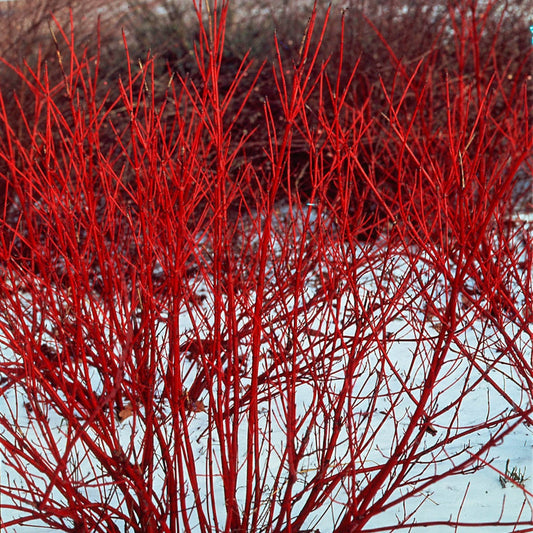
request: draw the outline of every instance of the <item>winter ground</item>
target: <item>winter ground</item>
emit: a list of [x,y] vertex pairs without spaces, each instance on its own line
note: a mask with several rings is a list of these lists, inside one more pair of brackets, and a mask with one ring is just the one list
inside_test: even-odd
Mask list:
[[[420,489],[420,479],[448,470],[465,459],[466,454],[476,453],[493,435],[490,427],[473,434],[467,432],[464,438],[458,437],[434,456],[434,464],[426,462],[414,465],[408,477],[412,482],[399,487],[384,503],[384,510],[367,524],[366,531],[403,531],[418,530],[407,525],[430,523],[435,524],[422,530],[434,533],[453,531],[463,533],[473,530],[468,524],[481,522],[488,524],[477,528],[487,533],[500,533],[533,531],[533,428],[519,422],[510,431],[505,427],[498,429],[507,433],[474,467]],[[450,351],[449,372],[435,390],[435,401],[443,407],[463,394],[464,398],[456,412],[448,413],[444,410],[432,432],[425,432],[423,447],[430,448],[443,437],[448,427],[467,428],[487,420],[496,414],[509,412],[509,397],[520,406],[525,402],[520,377],[513,374],[513,368],[495,374],[494,379],[507,394],[505,399],[491,386],[466,371],[470,363],[462,356],[464,347],[470,347],[487,361],[497,358],[497,340],[481,323],[473,323],[458,335],[461,349]],[[431,357],[437,325],[407,312],[398,312],[386,329],[391,338],[387,355],[389,368],[394,370],[393,374],[415,385],[419,377],[412,367],[413,358],[418,357],[423,361]],[[365,412],[362,404],[359,419],[362,425],[370,418],[368,429],[373,429],[372,445],[360,456],[366,466],[383,464],[388,449],[392,449],[403,416],[411,410],[410,399],[404,397],[400,378],[396,382],[393,375],[387,384],[391,391],[389,396],[377,394],[372,416]],[[11,389],[1,398],[0,408],[5,416],[9,417],[26,439],[39,443],[43,440],[33,416],[23,408],[25,401],[21,390]],[[271,443],[283,442],[284,437],[284,397],[281,389],[264,405],[262,423]],[[323,513],[312,515],[307,526],[323,533],[332,531],[344,502],[341,493],[333,495]],[[195,455],[201,472],[202,464],[207,468],[205,435],[208,430],[208,418],[206,412],[197,412],[190,423],[191,442],[196,443]],[[383,355],[369,345],[367,364],[363,368],[367,375],[358,377],[360,396],[367,398],[369,391],[382,386],[373,377]],[[313,387],[303,379],[296,391],[296,403],[299,416],[304,420],[309,407],[313,405]],[[84,459],[84,452],[81,448],[77,453],[71,454],[72,466],[83,477],[96,472],[93,464]],[[342,381],[347,362],[341,357],[329,367],[328,374],[333,391]],[[13,507],[13,502],[4,496],[0,506],[2,523],[7,523],[23,516]],[[119,426],[120,439],[128,444],[141,429],[129,418]],[[3,527],[6,533],[22,533],[55,531],[35,523]],[[328,318],[317,312],[312,328],[318,338],[309,349],[320,349],[320,331],[327,333]],[[6,467],[2,457],[1,483],[16,487],[22,482],[14,472]],[[509,481],[502,483],[500,476],[507,466],[525,477],[522,487]],[[299,470],[297,483],[303,486],[315,467],[314,456],[310,452],[308,468]],[[339,299],[340,316],[345,316],[353,304],[349,291]],[[395,262],[396,276],[403,280],[409,275],[409,265],[400,258]],[[57,432],[57,441],[61,447],[62,420],[50,413],[50,424]],[[340,438],[336,458],[340,465],[347,458],[346,440]],[[516,341],[524,353],[531,353],[530,339],[519,337]],[[214,486],[220,493],[217,498],[222,507],[224,497],[221,485],[215,479]],[[445,525],[450,519],[465,524],[455,529]],[[188,330],[187,320],[192,318],[184,313],[182,320],[184,335]],[[311,432],[317,444],[323,436],[318,428]],[[372,292],[372,279],[368,278],[363,290]],[[391,405],[391,396],[400,399],[404,406]],[[87,491],[92,498],[103,497],[93,488]],[[241,426],[243,443],[246,435],[245,414]],[[347,339],[354,333],[350,324],[344,333]],[[415,339],[422,335],[429,340],[421,345]],[[413,496],[405,500],[400,496],[411,491]],[[518,521],[532,526],[514,527]],[[114,498],[111,486],[106,497]],[[450,423],[449,416],[456,416],[456,423]],[[241,454],[243,464],[247,456],[244,450]],[[262,363],[268,366],[266,354]],[[512,336],[512,320],[508,326]]]

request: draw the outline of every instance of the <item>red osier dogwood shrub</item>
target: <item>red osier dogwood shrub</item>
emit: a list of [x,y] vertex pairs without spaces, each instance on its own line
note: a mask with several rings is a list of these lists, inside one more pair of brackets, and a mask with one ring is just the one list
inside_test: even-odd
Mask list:
[[[373,115],[372,94],[363,102],[352,101],[350,85],[342,86],[342,45],[339,73],[332,75],[316,60],[322,34],[312,16],[297,64],[273,66],[283,117],[275,117],[265,99],[263,124],[269,135],[260,167],[248,162],[247,149],[254,132],[243,134],[235,128],[254,86],[247,57],[226,93],[219,90],[227,4],[206,22],[198,7],[200,27],[196,58],[202,82],[171,78],[164,99],[157,99],[152,58],[119,83],[119,97],[99,96],[98,59],[75,53],[74,36],[63,33],[62,84],[50,87],[46,64],[18,73],[33,99],[23,105],[10,95],[1,94],[1,168],[6,187],[2,214],[1,381],[2,509],[15,509],[5,528],[36,519],[64,531],[273,531],[381,531],[413,525],[412,497],[444,478],[476,468],[495,444],[523,421],[531,422],[531,236],[511,218],[513,178],[533,148],[523,84],[505,85],[506,72],[491,71],[491,63],[479,64],[474,81],[460,75],[438,81],[436,53],[409,70],[390,52],[397,71],[396,86],[381,88],[389,103],[388,114]],[[296,138],[310,148],[304,197],[291,173],[291,150]],[[465,416],[481,383],[487,388],[486,415],[474,423]],[[386,527],[372,526],[374,517],[403,504],[406,514]],[[479,23],[463,14],[455,33],[460,53],[467,54],[466,26]],[[6,108],[18,105],[23,131],[13,129]],[[502,396],[513,410],[492,411],[490,399]],[[477,440],[471,447],[455,446],[471,435]]]

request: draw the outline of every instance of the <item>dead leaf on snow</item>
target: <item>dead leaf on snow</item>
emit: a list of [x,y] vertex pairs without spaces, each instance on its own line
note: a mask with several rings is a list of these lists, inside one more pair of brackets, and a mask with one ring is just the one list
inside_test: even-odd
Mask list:
[[133,406],[131,402],[130,402],[126,405],[125,405],[123,409],[119,411],[118,416],[119,423],[120,422],[122,422],[128,418],[133,415],[134,409],[133,411]]

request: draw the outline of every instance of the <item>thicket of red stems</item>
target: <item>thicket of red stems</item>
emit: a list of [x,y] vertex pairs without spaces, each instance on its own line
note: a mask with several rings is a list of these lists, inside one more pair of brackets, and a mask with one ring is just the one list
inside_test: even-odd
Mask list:
[[[234,93],[242,83],[254,90],[247,57],[228,92],[220,93],[217,83],[222,59],[226,5],[207,21],[200,8],[196,60],[204,81],[199,85],[174,76],[161,105],[153,100],[153,60],[148,58],[120,84],[118,100],[97,99],[99,59],[74,53],[74,35],[62,32],[62,84],[48,85],[48,64],[19,76],[33,96],[32,105],[20,106],[16,95],[1,94],[1,157],[9,199],[2,211],[1,386],[2,504],[5,528],[36,520],[63,531],[143,531],[381,531],[412,526],[418,504],[412,500],[439,480],[478,468],[495,445],[522,422],[531,423],[531,236],[512,216],[514,177],[532,149],[523,72],[493,69],[495,58],[476,57],[476,39],[484,18],[465,13],[454,30],[459,70],[440,78],[437,52],[409,69],[390,51],[397,74],[395,86],[381,88],[390,103],[388,116],[373,116],[372,99],[349,104],[350,85],[340,86],[341,73],[356,74],[357,65],[344,65],[333,75],[315,61],[324,28],[316,28],[312,16],[298,63],[272,65],[284,116],[272,116],[269,100],[264,103],[264,128],[268,128],[267,163],[258,168],[246,162],[246,148],[254,134],[233,129],[239,114],[246,113],[246,97],[235,106]],[[309,149],[306,197],[301,197],[291,174],[291,148],[294,138],[306,139]],[[486,414],[473,422],[469,415],[481,386],[487,390]],[[7,106],[18,106],[27,129],[18,136],[7,119]],[[371,521],[399,505],[406,511],[384,527]],[[478,64],[474,80],[461,76],[462,60]],[[129,124],[117,130],[111,117],[117,113],[129,116]],[[506,399],[509,409],[490,409],[495,397]],[[450,526],[462,522],[458,513],[444,522]],[[512,523],[532,524],[525,512]],[[70,103],[68,112],[59,111],[64,98]]]

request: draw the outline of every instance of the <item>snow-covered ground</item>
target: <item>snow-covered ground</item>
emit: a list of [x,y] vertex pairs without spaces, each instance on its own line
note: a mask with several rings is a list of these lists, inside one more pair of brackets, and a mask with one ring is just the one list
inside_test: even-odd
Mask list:
[[[456,531],[462,533],[472,530],[468,523],[486,523],[482,530],[490,533],[515,531],[514,523],[533,524],[533,429],[512,416],[506,418],[512,403],[525,409],[531,397],[524,393],[525,382],[510,365],[498,365],[498,332],[480,321],[469,322],[469,310],[462,315],[465,327],[459,328],[453,345],[446,351],[446,363],[432,392],[436,413],[432,421],[432,430],[422,433],[421,460],[413,463],[400,485],[388,493],[381,512],[375,515],[366,526],[366,531],[390,531],[403,525],[430,522],[435,525],[424,530],[435,532]],[[413,286],[403,296],[410,306],[386,311],[387,351],[380,346],[350,318],[350,311],[376,291],[375,276],[378,267],[370,274],[362,274],[357,289],[345,285],[339,290],[337,323],[332,320],[331,309],[315,309],[310,330],[316,338],[299,339],[306,354],[334,353],[326,372],[328,392],[333,403],[345,381],[350,357],[364,352],[352,393],[356,428],[342,428],[331,469],[340,468],[351,458],[349,440],[356,437],[364,448],[357,456],[360,470],[383,467],[392,455],[420,395],[437,345],[439,324],[422,312],[425,304],[418,295],[418,283],[431,277],[431,272],[424,273],[425,262],[415,265],[419,271],[413,279],[413,264],[404,258],[387,255],[381,268],[391,269],[389,292],[412,278]],[[279,382],[269,390],[268,400],[260,406],[261,431],[268,436],[260,452],[265,465],[266,486],[273,486],[282,464],[276,450],[286,440],[287,399]],[[301,377],[294,400],[301,435],[306,429],[315,445],[309,452],[306,466],[298,471],[296,486],[303,489],[316,471],[320,455],[319,443],[327,441],[327,411],[315,419],[310,430],[306,424],[307,416],[316,406],[316,388],[327,385]],[[23,390],[13,387],[1,397],[0,410],[27,440],[38,448],[49,442],[35,416],[26,409]],[[215,440],[208,444],[209,418],[207,413],[200,410],[191,417],[189,431],[199,477],[212,473],[212,463],[221,460]],[[341,486],[318,512],[311,513],[305,528],[327,533],[333,530],[348,499]],[[96,480],[100,470],[81,443],[69,452],[69,466],[81,479]],[[117,426],[118,438],[126,448],[140,446],[142,430],[140,417],[131,416]],[[346,325],[341,337],[348,345],[356,338],[372,340],[349,355],[341,346],[326,347],[322,341],[339,323]],[[66,447],[65,421],[51,411],[47,414],[55,445],[60,450]],[[111,502],[118,497],[111,484],[101,491],[102,479],[86,487],[86,496],[95,502],[107,497]],[[531,353],[531,338],[517,334],[511,319],[506,331],[522,353]],[[16,490],[23,482],[7,465],[3,456],[0,482]],[[460,466],[496,435],[505,435],[464,472]],[[10,507],[15,504],[5,494],[1,503],[2,520],[4,524],[24,514]],[[53,530],[34,523],[4,527],[6,533]],[[224,516],[224,492],[220,478],[213,481],[219,516]],[[200,320],[184,310],[180,321],[184,339],[190,334],[193,323]],[[501,480],[499,474],[507,469],[525,478],[522,486]],[[241,443],[247,443],[247,414],[243,411],[238,430]],[[435,300],[445,299],[444,279],[434,279]],[[456,467],[455,474],[428,485],[424,481]],[[306,298],[309,302],[316,293],[317,278],[307,282]],[[269,365],[268,348],[265,344],[260,370],[266,371]],[[490,384],[483,379],[482,370],[493,363]],[[243,466],[248,461],[246,446],[241,444],[240,461]],[[46,488],[46,481],[35,471],[35,485]],[[473,433],[468,430],[489,420],[495,422]],[[394,470],[390,479],[384,481],[383,487],[393,487]],[[455,529],[446,526],[449,521],[464,523]],[[211,303],[207,297],[203,305],[208,316]],[[211,485],[205,483],[199,487],[207,495]],[[162,322],[160,328],[162,343],[167,337]],[[237,490],[237,498],[245,497],[243,488]],[[162,425],[169,431],[168,440],[172,440],[170,426]],[[480,362],[472,372],[473,360]],[[281,319],[278,326],[282,329],[286,326]],[[4,358],[14,357],[4,350]],[[200,284],[197,291],[207,293]],[[361,484],[369,481],[362,475]],[[516,531],[529,531],[521,526]],[[269,320],[277,319],[274,312]]]
[[[301,358],[291,362],[303,369],[293,400],[299,426],[296,437],[302,441],[304,432],[312,443],[305,467],[298,469],[296,486],[304,490],[319,465],[321,443],[328,443],[328,416],[334,407],[348,378],[353,389],[347,405],[355,427],[344,426],[336,443],[331,469],[341,469],[355,457],[349,441],[357,440],[356,468],[361,471],[361,488],[370,481],[374,473],[387,465],[409,423],[438,349],[442,324],[433,316],[428,318],[427,299],[429,294],[436,308],[447,305],[446,279],[434,271],[423,256],[414,259],[395,255],[381,242],[373,265],[367,264],[368,250],[361,246],[353,261],[361,266],[352,270],[357,278],[352,285],[346,278],[336,290],[338,295],[323,308],[319,305],[302,315]],[[470,532],[468,524],[484,522],[483,532],[514,532],[513,523],[533,524],[533,429],[513,414],[513,406],[528,409],[531,400],[526,379],[501,357],[501,333],[511,338],[518,352],[531,355],[531,339],[509,319],[504,331],[498,331],[463,304],[456,330],[432,390],[431,431],[421,431],[420,453],[395,487],[395,469],[382,485],[387,497],[380,503],[378,494],[374,499],[384,509],[368,522],[365,531],[388,531],[407,524],[437,523],[426,531],[451,531],[446,522],[464,523],[453,531]],[[64,419],[51,409],[46,410],[47,424],[28,409],[23,387],[12,386],[0,398],[0,412],[25,440],[46,456],[46,446],[56,449],[55,459],[67,449],[69,434]],[[287,398],[282,379],[265,386],[265,400],[259,406],[261,432],[266,438],[260,452],[264,465],[265,487],[273,486],[284,468],[279,452],[287,436]],[[224,516],[225,493],[213,465],[222,460],[210,425],[209,414],[201,409],[191,415],[189,432],[199,479],[215,475],[213,483],[200,484],[201,500],[213,489],[219,516]],[[101,468],[81,442],[68,451],[68,468],[87,483],[82,489],[90,502],[106,500],[120,507],[117,491],[101,477]],[[320,510],[311,514],[305,528],[327,533],[333,530],[349,499],[341,484]],[[188,339],[199,324],[209,329],[214,305],[203,280],[199,279],[195,290],[205,298],[198,313],[184,308],[180,318],[181,338]],[[296,240],[314,229],[315,212],[290,215],[287,209],[282,208],[277,235],[273,237],[271,262],[277,261],[286,232],[282,227],[289,220],[297,223]],[[143,425],[140,416],[129,416],[116,426],[117,437],[125,449],[132,448],[141,453]],[[331,258],[326,257],[324,262],[309,273],[301,299],[309,303],[321,293],[320,282],[331,273],[323,270]],[[283,316],[296,304],[288,298],[284,309],[274,308],[264,320],[275,325],[271,331],[273,337],[286,335],[288,325]],[[24,481],[8,466],[9,458],[0,450],[1,486],[25,490]],[[24,517],[16,502],[4,494],[0,505],[2,524]],[[240,465],[247,464],[247,413],[244,409],[239,420]],[[2,528],[7,532],[53,531],[36,522]],[[259,372],[269,373],[271,344],[263,343]],[[184,359],[182,371],[187,388],[194,381],[194,362]],[[384,299],[407,284],[409,288],[391,309]],[[163,312],[158,329],[162,346],[168,341],[168,323]],[[465,469],[461,466],[496,436],[496,443]],[[504,482],[500,476],[505,470],[517,473],[523,483]],[[46,492],[47,480],[36,471],[34,477],[35,489]],[[29,319],[35,310],[29,293],[20,295],[20,301],[26,304]],[[317,413],[317,395],[321,402],[326,397],[332,402],[314,419],[308,413]],[[323,367],[310,377],[305,367],[312,361],[323,361]],[[329,253],[337,258],[345,253],[342,243],[334,243]],[[161,424],[161,429],[168,432],[167,442],[172,442],[172,424]],[[4,361],[16,359],[14,354],[5,348],[1,353]],[[386,333],[386,342],[378,342],[375,327]],[[92,386],[96,391],[103,387],[95,371]],[[237,499],[244,498],[245,479],[237,490]],[[433,482],[428,481],[455,469],[454,474]],[[366,305],[365,324],[356,317]],[[519,221],[531,222],[531,215],[520,214]],[[62,498],[53,487],[51,493],[59,502]],[[347,375],[348,371],[356,372],[356,380]],[[245,376],[241,384],[244,389],[249,385]],[[201,405],[209,405],[204,393]],[[158,488],[164,486],[161,472]],[[353,367],[353,358],[361,361]]]

